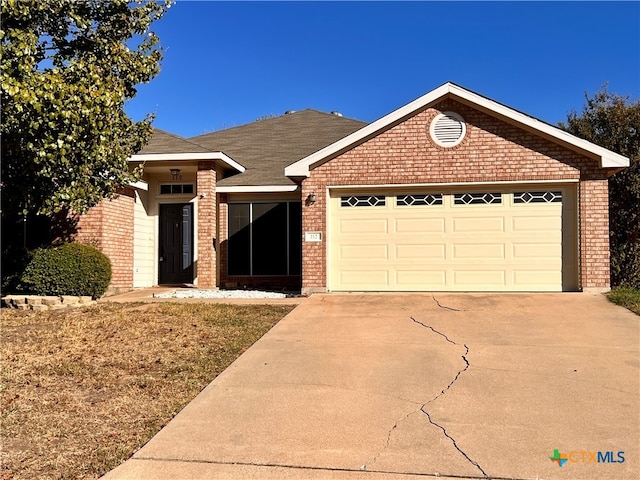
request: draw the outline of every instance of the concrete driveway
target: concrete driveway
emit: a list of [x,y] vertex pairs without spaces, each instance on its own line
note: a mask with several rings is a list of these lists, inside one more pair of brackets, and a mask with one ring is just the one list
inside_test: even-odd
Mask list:
[[106,479],[245,478],[268,479],[397,479],[429,477],[520,479],[637,479],[640,468],[640,317],[594,294],[347,294],[315,295],[306,300],[223,373],[131,459],[107,475]]

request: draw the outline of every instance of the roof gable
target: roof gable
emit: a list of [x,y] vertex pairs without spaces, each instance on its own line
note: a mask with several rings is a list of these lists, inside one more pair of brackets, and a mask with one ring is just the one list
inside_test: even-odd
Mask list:
[[312,154],[290,165],[285,168],[285,175],[291,177],[308,177],[310,170],[341,154],[357,145],[366,141],[417,113],[438,103],[446,98],[450,98],[499,118],[568,148],[598,159],[602,168],[620,168],[629,166],[629,159],[616,153],[570,134],[558,128],[506,106],[463,88],[452,83],[447,83],[372,123]]

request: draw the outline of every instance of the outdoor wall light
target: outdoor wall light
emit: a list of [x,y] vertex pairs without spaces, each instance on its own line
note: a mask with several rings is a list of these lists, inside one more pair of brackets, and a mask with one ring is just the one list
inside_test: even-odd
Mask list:
[[179,180],[182,178],[180,174],[180,169],[175,168],[171,168],[170,170],[172,177],[173,180]]
[[316,193],[310,193],[307,198],[307,203],[309,204],[313,204],[317,201],[317,197]]

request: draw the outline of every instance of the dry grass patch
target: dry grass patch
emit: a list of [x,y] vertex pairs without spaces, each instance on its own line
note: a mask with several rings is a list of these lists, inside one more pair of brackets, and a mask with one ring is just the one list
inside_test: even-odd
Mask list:
[[156,304],[120,304],[104,303],[92,307],[65,311],[37,312],[2,311],[1,352],[1,386],[2,442],[0,478],[4,480],[23,478],[96,478],[116,466],[142,446],[187,403],[242,353],[294,307],[288,306],[160,303]]

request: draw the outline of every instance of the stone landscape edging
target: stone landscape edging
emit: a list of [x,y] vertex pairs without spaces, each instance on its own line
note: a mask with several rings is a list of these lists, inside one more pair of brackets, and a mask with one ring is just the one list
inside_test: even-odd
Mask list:
[[17,295],[13,294],[2,297],[2,308],[11,308],[23,310],[30,310],[41,311],[80,307],[93,305],[97,302],[90,297],[92,296],[72,296],[68,295],[56,296],[24,295]]

